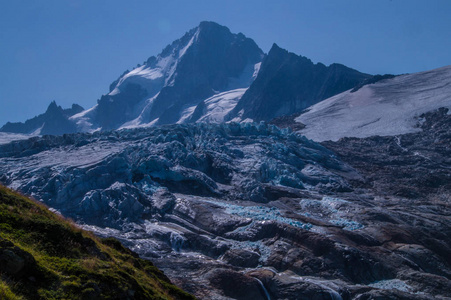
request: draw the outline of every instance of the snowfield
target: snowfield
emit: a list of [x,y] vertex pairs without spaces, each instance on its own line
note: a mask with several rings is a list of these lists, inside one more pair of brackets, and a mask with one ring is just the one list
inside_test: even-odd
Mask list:
[[220,123],[224,122],[224,117],[234,108],[245,92],[247,88],[238,89],[229,91],[216,95],[205,100],[206,107],[206,111],[205,115],[201,117],[198,121],[199,122],[216,123]]
[[111,96],[115,95],[121,92],[121,86],[124,86],[128,83],[138,84],[147,90],[149,97],[153,97],[164,85],[172,85],[175,77],[175,71],[180,60],[185,54],[189,47],[191,47],[197,38],[199,33],[199,29],[192,34],[191,38],[186,45],[176,45],[168,55],[159,54],[156,58],[154,64],[150,66],[146,64],[147,65],[140,66],[121,77],[113,91],[108,94]]
[[400,76],[364,86],[355,92],[347,91],[327,99],[310,107],[306,113],[300,115],[296,120],[307,126],[299,132],[312,140],[319,141],[331,140],[336,141],[344,137],[357,137],[362,138],[376,135],[385,136],[390,136],[416,132],[420,130],[417,125],[421,121],[419,117],[425,113],[443,107],[451,108],[451,65],[430,71]]
[[[202,115],[196,122],[215,123],[224,123],[224,117],[236,106],[238,102],[246,91],[248,88],[241,88],[217,94],[205,100],[204,101],[205,105],[205,109]],[[185,123],[185,120],[189,120],[192,116],[196,107],[197,106],[191,106],[184,110],[180,119],[177,123],[181,124]]]
[[38,134],[40,133],[32,134],[18,134],[14,133],[0,132],[0,145],[5,144],[7,144],[13,141],[16,141],[28,139],[34,136],[40,135]]

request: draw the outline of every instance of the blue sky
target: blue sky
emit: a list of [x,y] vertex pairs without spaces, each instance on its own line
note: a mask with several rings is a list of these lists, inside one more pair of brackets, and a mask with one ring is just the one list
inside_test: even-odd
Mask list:
[[367,73],[411,73],[435,68],[451,64],[451,1],[447,0],[329,0],[282,0],[278,1],[236,0],[147,1],[89,0],[0,0],[0,127],[7,121],[22,121],[43,112],[53,99],[65,108],[76,102],[87,108],[93,106],[101,95],[108,93],[108,87],[125,69],[130,69],[146,60],[149,56],[158,54],[164,47],[204,20],[215,21],[230,28],[233,33],[241,32],[254,40],[266,53],[274,42],[292,52],[326,64],[337,62]]

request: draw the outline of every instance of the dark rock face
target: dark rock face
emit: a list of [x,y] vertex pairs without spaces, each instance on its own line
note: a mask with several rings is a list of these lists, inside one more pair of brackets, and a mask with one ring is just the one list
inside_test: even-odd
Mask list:
[[295,118],[299,116],[300,113],[295,113],[290,115],[277,117],[273,119],[267,123],[272,124],[280,128],[289,128],[294,131],[298,131],[306,127],[305,126],[305,125],[299,122],[295,122]]
[[249,275],[259,279],[268,289],[268,293],[272,295],[271,299],[297,299],[301,300],[306,299],[324,300],[335,299],[342,299],[342,296],[329,287],[316,284],[313,282],[307,281],[300,281],[292,276],[284,274],[282,275],[278,275],[266,270],[258,270],[247,273]]
[[28,134],[40,129],[40,134],[45,135],[45,134],[58,135],[66,133],[74,133],[78,131],[76,124],[68,118],[84,110],[80,105],[73,104],[71,108],[63,109],[54,102],[53,100],[45,113],[28,120],[24,123],[19,122],[17,123],[13,123],[7,122],[4,126],[0,128],[1,133],[2,132],[21,133]]
[[344,138],[337,142],[327,142],[321,143],[336,152],[339,156],[360,171],[366,179],[363,185],[373,188],[382,195],[394,195],[412,199],[411,202],[416,199],[436,197],[430,201],[436,201],[439,206],[442,202],[441,198],[446,196],[451,190],[451,175],[450,171],[451,165],[451,117],[448,113],[448,109],[443,108],[436,111],[421,115],[419,119],[419,126],[422,130],[421,132],[391,137],[372,137],[363,139],[353,138]]
[[368,84],[373,84],[383,80],[395,78],[396,76],[392,74],[386,74],[384,75],[375,75],[371,77],[366,79],[362,82],[356,86],[351,90],[351,93],[353,93],[357,91],[364,86]]
[[230,249],[225,253],[223,258],[225,262],[226,262],[231,265],[240,267],[245,267],[249,268],[258,266],[260,257],[262,256],[258,254],[258,253],[241,249]]
[[243,119],[251,118],[255,121],[264,120],[268,121],[276,117],[296,113],[322,100],[349,89],[371,76],[338,64],[333,64],[328,67],[320,63],[314,64],[307,58],[290,53],[274,44],[267,56],[263,60],[257,78],[243,96],[228,118],[232,119],[237,116]]
[[245,275],[241,273],[225,269],[216,269],[208,274],[208,278],[212,286],[225,292],[225,296],[235,299],[243,300],[250,299],[259,299],[263,300],[267,298],[261,290],[258,282],[255,278]]
[[98,105],[93,116],[93,122],[104,130],[117,129],[118,126],[133,118],[136,110],[135,106],[148,95],[147,91],[137,84],[128,83],[122,88],[122,92],[114,96],[103,95],[98,101]]

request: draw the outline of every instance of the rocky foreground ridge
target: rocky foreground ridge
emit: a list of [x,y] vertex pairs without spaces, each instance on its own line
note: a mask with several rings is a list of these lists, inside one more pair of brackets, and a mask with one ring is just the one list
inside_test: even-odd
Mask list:
[[445,111],[441,110],[424,116],[423,132],[387,138],[350,139],[335,143],[318,144],[290,131],[262,123],[209,125],[205,124],[175,125],[154,128],[40,137],[0,145],[0,180],[5,184],[31,195],[100,235],[115,236],[143,257],[151,259],[173,282],[202,299],[443,299],[451,296],[451,232],[449,138],[450,120]]

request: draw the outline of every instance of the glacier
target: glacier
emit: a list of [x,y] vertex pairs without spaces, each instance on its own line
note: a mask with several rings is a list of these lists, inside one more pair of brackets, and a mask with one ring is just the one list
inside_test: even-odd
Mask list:
[[[310,298],[314,295],[346,299],[376,294],[382,296],[405,293],[406,289],[388,290],[393,285],[377,284],[406,282],[409,286],[408,296],[420,297],[424,282],[440,282],[441,286],[428,291],[431,295],[446,295],[451,273],[447,266],[446,241],[451,224],[446,214],[447,208],[435,200],[403,198],[385,189],[385,196],[369,185],[365,173],[345,162],[337,153],[295,132],[264,123],[229,123],[219,124],[196,123],[48,136],[38,136],[16,141],[5,141],[0,147],[0,182],[31,196],[49,206],[52,210],[72,219],[79,225],[101,236],[114,236],[140,255],[153,261],[175,283],[203,299],[234,299],[227,285],[236,278],[236,290],[244,297],[263,300],[267,297],[260,285],[259,280],[273,299],[300,297]],[[409,145],[404,145],[405,136],[398,141],[407,151],[400,151],[399,155],[410,157]],[[422,157],[414,156],[413,164]],[[371,180],[376,185],[381,185],[381,181]],[[442,133],[440,127],[430,125]]]

